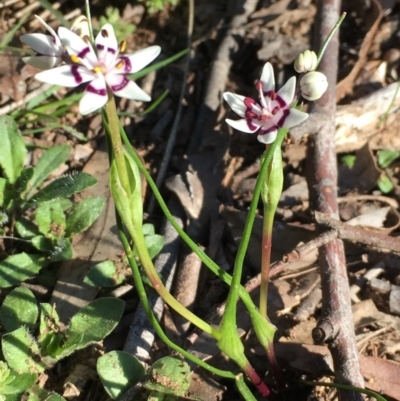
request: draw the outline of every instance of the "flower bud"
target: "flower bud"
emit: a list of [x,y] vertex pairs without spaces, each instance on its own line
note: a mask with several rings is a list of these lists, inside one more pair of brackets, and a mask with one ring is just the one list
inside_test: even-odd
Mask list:
[[325,92],[328,86],[328,82],[326,77],[323,73],[316,71],[311,71],[304,75],[300,80],[300,85],[301,93],[302,97],[309,101],[313,101],[319,99]]
[[313,71],[317,68],[318,62],[316,53],[314,51],[306,50],[304,52],[299,54],[296,59],[294,63],[294,67],[295,71],[299,73],[303,73],[311,71]]
[[83,39],[86,37],[90,37],[88,20],[87,20],[86,16],[82,15],[78,17],[77,17],[73,23],[70,29]]

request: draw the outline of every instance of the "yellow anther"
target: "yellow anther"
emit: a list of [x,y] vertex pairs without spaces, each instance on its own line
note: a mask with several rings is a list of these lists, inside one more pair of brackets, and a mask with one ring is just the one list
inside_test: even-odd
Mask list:
[[124,61],[121,60],[116,66],[117,69],[121,69],[124,65]]
[[126,41],[121,41],[119,46],[120,52],[125,52],[127,45]]
[[93,71],[96,73],[101,73],[102,71],[101,67],[99,66],[97,66],[93,68]]
[[80,58],[79,57],[75,55],[71,55],[70,58],[73,63],[78,63],[80,62]]

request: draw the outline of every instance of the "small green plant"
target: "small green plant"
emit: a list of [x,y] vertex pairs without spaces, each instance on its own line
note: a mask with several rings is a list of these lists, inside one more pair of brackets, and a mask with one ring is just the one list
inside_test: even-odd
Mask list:
[[112,399],[117,400],[123,396],[129,388],[141,382],[146,391],[148,401],[173,401],[179,399],[180,396],[187,400],[195,400],[198,398],[192,398],[188,396],[187,392],[190,386],[191,378],[189,365],[183,360],[175,356],[167,356],[156,361],[149,369],[147,375],[142,365],[133,355],[120,351],[113,351],[99,358],[97,364],[97,371],[106,391]]
[[60,145],[49,148],[45,151],[35,167],[24,167],[25,158],[27,151],[24,141],[14,120],[7,116],[0,117],[0,140],[3,148],[0,154],[0,235],[9,240],[13,247],[13,254],[0,261],[0,289],[16,285],[39,272],[40,269],[52,262],[69,259],[73,256],[71,238],[75,235],[87,229],[97,218],[101,212],[105,202],[103,198],[96,197],[86,198],[79,202],[73,202],[69,198],[89,187],[95,185],[97,181],[93,176],[82,172],[57,178],[48,184],[41,188],[43,183],[55,169],[67,160],[70,150],[69,145]]
[[177,4],[177,0],[141,0],[139,1],[144,2],[147,8],[149,13],[154,13],[154,12],[162,10],[167,4],[175,5]]
[[[0,309],[1,322],[7,333],[2,336],[2,350],[5,361],[0,361],[0,395],[24,393],[36,382],[38,375],[46,369],[52,368],[58,361],[91,344],[102,340],[114,329],[123,313],[124,302],[115,298],[101,298],[91,302],[71,318],[70,324],[66,327],[61,324],[56,310],[52,305],[45,303],[37,305],[34,295],[29,289],[22,287],[17,287],[7,295]],[[41,393],[41,389],[37,387],[32,392],[42,394],[38,399],[47,399],[48,394]]]
[[389,168],[392,163],[400,157],[400,152],[395,150],[390,150],[386,149],[378,152],[377,157],[379,167],[383,170],[377,182],[378,187],[382,193],[387,194],[393,190],[393,183],[389,178],[386,171],[387,168],[389,173],[392,171]]

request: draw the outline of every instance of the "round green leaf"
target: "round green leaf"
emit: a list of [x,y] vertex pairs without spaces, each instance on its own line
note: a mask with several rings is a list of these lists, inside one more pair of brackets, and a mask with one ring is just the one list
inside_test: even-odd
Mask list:
[[33,327],[38,317],[38,308],[34,294],[27,287],[17,287],[6,296],[0,310],[0,317],[3,325],[8,332],[15,330],[22,326]]
[[123,395],[128,389],[143,379],[145,375],[145,371],[141,363],[131,354],[121,351],[112,351],[100,357],[97,362],[97,371],[104,387],[106,391],[112,399],[117,399]]

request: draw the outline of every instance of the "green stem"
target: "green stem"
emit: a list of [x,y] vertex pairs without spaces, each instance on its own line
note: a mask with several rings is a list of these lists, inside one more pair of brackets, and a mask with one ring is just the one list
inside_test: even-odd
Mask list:
[[187,351],[176,344],[167,337],[153,312],[147,296],[140,272],[128,240],[124,232],[121,227],[120,219],[118,219],[119,233],[129,262],[131,266],[136,289],[144,309],[151,323],[160,339],[169,347],[180,353],[185,357],[205,369],[219,376],[230,379],[235,379],[235,375],[233,373],[216,368],[208,364]]
[[[141,223],[142,216],[141,215],[134,219],[130,220],[127,216],[132,216],[132,213],[124,213],[124,210],[118,210],[121,218],[125,225],[134,243],[144,270],[156,291],[170,307],[196,326],[205,332],[211,335],[218,340],[220,336],[219,331],[215,329],[186,308],[172,296],[162,282],[154,266],[148,251],[145,241],[141,226],[137,226]],[[113,153],[113,158],[115,162],[118,176],[123,192],[122,196],[126,196],[129,202],[132,198],[132,189],[129,180],[126,158],[122,145],[120,133],[120,125],[113,95],[109,92],[109,98],[105,106],[107,121],[106,125],[110,140]],[[132,186],[140,188],[140,182],[135,182]],[[122,206],[120,208],[132,207],[132,205]],[[125,203],[120,203],[115,199],[116,205]]]
[[260,299],[259,308],[261,316],[267,319],[268,290],[269,279],[270,263],[271,255],[272,239],[272,235],[274,216],[271,218],[268,212],[268,207],[265,203],[264,206],[263,229],[262,244],[261,275],[260,292]]
[[261,195],[262,197],[264,207],[263,226],[262,251],[261,272],[260,297],[260,314],[267,320],[267,312],[268,290],[272,243],[273,225],[276,210],[281,196],[283,184],[283,171],[281,151],[281,147],[276,147],[273,154],[273,158],[271,162],[267,167],[268,173],[266,177]]
[[131,194],[131,187],[128,176],[128,172],[125,158],[123,150],[119,126],[120,128],[120,124],[118,116],[114,96],[108,88],[108,100],[105,106],[105,110],[107,118],[107,124],[112,146],[113,154],[117,167],[118,174],[120,178],[122,188],[127,194]]
[[205,332],[209,334],[218,340],[220,337],[220,332],[201,319],[185,307],[171,295],[167,288],[163,284],[156,270],[148,252],[142,231],[137,229],[129,230],[128,226],[129,233],[131,236],[135,245],[137,252],[143,268],[152,285],[157,292],[169,306],[193,324]]

